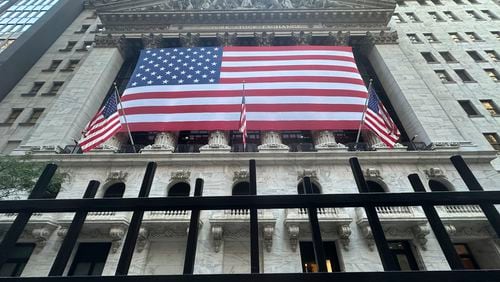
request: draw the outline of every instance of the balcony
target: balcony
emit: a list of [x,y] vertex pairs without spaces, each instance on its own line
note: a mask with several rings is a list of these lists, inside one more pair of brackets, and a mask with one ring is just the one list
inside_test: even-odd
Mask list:
[[[53,233],[59,226],[55,218],[55,214],[43,213],[33,213],[21,236],[21,238],[35,241],[37,245],[37,250],[39,250],[45,246],[47,241]],[[16,218],[17,214],[15,213],[4,213],[0,215],[0,237],[3,236],[13,222]]]
[[[348,215],[344,208],[317,208],[318,219],[323,236],[328,237],[333,235],[335,239],[339,239],[343,247],[347,250],[349,245],[351,232],[350,224],[352,221],[352,217]],[[311,235],[309,219],[307,209],[299,208],[301,209],[285,209],[285,217],[284,224],[289,237],[291,249],[295,251],[301,237],[310,238]]]
[[[243,237],[248,237],[250,233],[250,210],[246,209],[234,209],[232,210],[214,211],[210,217],[209,221],[211,226],[211,230],[214,242],[215,251],[219,252],[222,241],[226,239],[231,239]],[[276,218],[272,210],[257,210],[258,215],[259,231],[262,232],[262,238],[266,249],[269,253],[272,247],[272,243],[276,221]]]
[[181,210],[171,210],[167,211],[149,211],[145,212],[143,217],[142,228],[144,228],[148,235],[154,237],[180,237],[187,236],[187,232],[190,224],[191,211]]
[[[424,213],[420,208],[409,206],[381,206],[375,208],[383,228],[385,234],[388,239],[416,239],[422,248],[425,249],[427,241],[426,237],[430,232],[430,228],[427,223],[427,220]],[[356,222],[360,228],[364,237],[366,238],[368,246],[372,250],[374,247],[373,236],[364,208],[356,208]]]
[[494,233],[481,208],[477,205],[452,205],[448,206],[437,206],[436,209],[450,236],[454,239],[471,238],[471,237],[476,239],[495,238]]

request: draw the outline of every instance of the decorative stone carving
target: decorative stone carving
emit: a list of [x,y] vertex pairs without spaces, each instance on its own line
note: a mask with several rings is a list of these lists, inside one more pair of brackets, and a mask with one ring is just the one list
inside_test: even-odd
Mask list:
[[126,182],[126,180],[128,176],[128,172],[120,170],[116,170],[116,171],[110,171],[105,182],[114,181]]
[[223,33],[217,33],[216,36],[217,40],[219,45],[226,46],[230,46],[235,45],[235,44],[237,40],[237,33],[233,33],[231,34],[227,32]]
[[382,178],[379,170],[374,168],[367,168],[365,171],[364,175],[366,179],[367,178],[383,180],[383,178]]
[[267,32],[257,33],[255,31],[254,36],[256,43],[257,46],[272,46],[275,34],[273,33],[265,33]]
[[178,170],[176,171],[171,173],[170,183],[171,182],[184,182],[188,183],[190,182],[190,178],[191,172],[187,170]]
[[376,143],[371,145],[372,149],[376,150],[377,151],[406,151],[408,147],[403,145],[399,143],[395,143],[394,147],[392,148],[389,147],[384,143],[377,140],[377,142]]
[[387,32],[383,30],[376,34],[374,33],[369,31],[366,33],[366,37],[365,39],[367,44],[371,46],[377,45],[390,44],[397,44],[398,42],[398,36],[397,31],[395,31]]
[[145,228],[140,228],[137,240],[136,247],[136,251],[140,253],[141,252],[144,250],[148,243],[149,239],[149,233],[147,229]]
[[312,37],[312,33],[311,32],[306,34],[304,31],[302,31],[299,33],[292,32],[291,37],[292,35],[292,39],[296,45],[307,45],[311,44]]
[[361,232],[364,238],[365,236],[367,243],[367,245],[370,251],[374,251],[375,242],[371,228],[369,225],[363,225],[365,226],[361,226]]
[[332,32],[329,32],[325,42],[326,45],[347,46],[349,45],[350,36],[350,32],[346,32],[338,31],[336,34]]
[[424,170],[428,178],[446,178],[446,177],[444,173],[441,168],[440,168],[434,167],[436,168],[431,168],[427,170]]
[[125,57],[129,54],[129,50],[127,42],[125,35],[118,36],[110,34],[104,35],[95,34],[94,44],[94,48],[118,48],[121,54]]
[[179,34],[180,42],[181,40],[181,45],[184,47],[194,47],[199,45],[200,34],[198,33],[194,34],[189,32],[186,34]]
[[304,169],[303,171],[299,171],[298,170],[297,175],[298,173],[297,180],[301,181],[304,177],[308,177],[312,180],[318,181],[318,178],[316,170]]
[[56,233],[58,237],[64,238],[67,234],[68,230],[67,228],[61,228],[56,232],[58,233]]
[[293,252],[295,252],[297,248],[299,237],[300,230],[299,226],[295,225],[289,225],[288,228],[288,234],[290,242],[290,246],[291,246]]
[[52,230],[48,228],[44,227],[46,228],[37,228],[32,230],[32,235],[36,241],[37,246],[41,247],[42,249],[46,244],[46,243],[53,231],[53,228]]
[[247,181],[249,181],[249,171],[247,170],[239,170],[241,171],[236,171],[234,172],[233,181],[235,183]]
[[455,150],[459,148],[460,148],[460,142],[455,142],[451,141],[453,142],[433,142],[431,145],[431,149],[434,150]]
[[208,139],[208,144],[203,146],[199,149],[201,153],[206,152],[230,152],[232,147],[228,145],[229,133],[230,132],[217,130],[218,131],[214,131],[210,132],[209,141]]
[[125,228],[120,226],[121,227],[114,227],[110,228],[109,232],[109,236],[111,237],[112,244],[111,249],[113,253],[116,253],[119,249],[122,243],[122,240],[126,232]]
[[154,142],[154,144],[146,146],[146,147],[141,150],[141,153],[170,153],[174,152],[176,147],[177,141],[178,138],[177,133],[171,132],[159,132],[156,136]]
[[261,152],[288,152],[289,148],[289,147],[283,144],[282,141],[280,133],[276,131],[265,131],[261,132],[261,141],[262,145],[258,146],[258,150]]
[[214,242],[215,251],[217,254],[220,250],[220,247],[222,243],[223,239],[223,230],[222,226],[216,225],[214,226],[212,226],[211,230]]
[[347,224],[346,224],[338,226],[337,234],[338,233],[340,240],[341,243],[345,251],[346,250],[347,251],[349,246],[350,240],[350,238],[349,238],[352,233],[352,231],[349,225]]
[[446,230],[449,235],[452,236],[456,234],[457,233],[457,229],[456,229],[455,225],[451,224],[444,224]]
[[327,130],[323,130],[325,131],[313,131],[313,138],[315,146],[315,149],[319,151],[330,151],[343,150],[341,151],[347,150],[347,147],[344,145],[336,142],[334,133],[335,132]]
[[156,35],[152,33],[151,33],[147,35],[143,34],[141,36],[144,48],[161,48],[162,46],[162,42],[163,38],[161,34],[160,35]]
[[267,251],[267,252],[271,252],[272,248],[273,238],[274,230],[274,226],[272,225],[265,225],[263,229],[263,233],[264,245]]
[[418,225],[413,227],[412,229],[414,236],[424,251],[425,249],[426,251],[426,244],[428,240],[427,240],[426,236],[430,234],[431,230],[429,226],[426,224],[421,224],[423,225]]

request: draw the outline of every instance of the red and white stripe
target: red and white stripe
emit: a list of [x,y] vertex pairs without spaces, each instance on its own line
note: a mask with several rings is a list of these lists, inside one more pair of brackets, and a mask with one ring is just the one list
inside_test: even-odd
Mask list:
[[117,111],[106,119],[102,114],[102,109],[89,123],[83,133],[83,138],[79,141],[79,145],[83,152],[87,152],[97,147],[113,136],[116,132],[120,130],[122,126],[121,127],[120,118]]
[[400,137],[400,133],[396,125],[391,118],[389,114],[385,108],[382,103],[378,103],[380,111],[378,114],[374,112],[368,108],[365,115],[365,125],[377,135],[382,142],[392,149]]
[[247,128],[247,119],[246,114],[247,116],[246,107],[246,102],[245,97],[242,97],[241,110],[239,128],[239,132],[242,133],[242,142],[244,146],[246,146]]
[[272,46],[270,47],[224,47],[221,69],[219,84],[147,86],[128,88],[121,97],[131,131],[227,130],[238,130],[240,124],[241,112],[241,84],[245,80],[245,92],[246,130],[292,130],[357,129],[361,121],[367,94],[367,90],[359,73],[350,47],[330,46]]

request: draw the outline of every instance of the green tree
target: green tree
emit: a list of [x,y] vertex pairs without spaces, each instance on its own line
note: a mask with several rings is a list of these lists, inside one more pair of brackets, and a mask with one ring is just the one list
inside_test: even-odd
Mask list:
[[[20,157],[4,156],[0,156],[0,199],[11,198],[16,198],[22,195],[27,195],[33,188],[38,178],[41,174],[46,164],[46,163],[35,162],[31,160],[29,156]],[[64,173],[56,172],[51,181],[44,197],[51,198],[55,197],[61,188],[61,184],[65,181],[66,176]]]

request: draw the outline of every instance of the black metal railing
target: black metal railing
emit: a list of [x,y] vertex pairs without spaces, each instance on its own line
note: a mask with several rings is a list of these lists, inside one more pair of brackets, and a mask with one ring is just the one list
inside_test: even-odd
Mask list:
[[[306,194],[298,195],[273,195],[263,196],[257,195],[256,164],[254,160],[250,160],[249,172],[250,188],[250,195],[240,196],[202,197],[203,179],[196,180],[194,197],[170,197],[148,198],[156,169],[156,164],[152,162],[148,164],[137,198],[115,198],[93,199],[100,182],[90,180],[83,199],[41,199],[57,167],[52,164],[46,167],[27,200],[1,200],[0,213],[19,213],[5,234],[0,245],[0,266],[6,261],[33,213],[49,213],[76,212],[49,273],[49,277],[15,278],[0,278],[0,281],[27,281],[40,282],[65,281],[105,282],[110,281],[137,281],[141,282],[178,281],[190,282],[205,281],[212,282],[241,281],[274,282],[325,281],[366,282],[371,281],[440,282],[444,281],[453,282],[463,281],[472,282],[499,282],[500,270],[465,270],[461,260],[454,248],[450,238],[434,206],[439,205],[479,205],[497,235],[500,236],[500,215],[494,205],[500,203],[500,191],[484,191],[461,156],[455,156],[450,159],[470,191],[464,192],[426,192],[417,174],[408,175],[409,181],[416,192],[408,193],[368,193],[368,188],[358,159],[352,157],[349,161],[359,193],[351,194],[313,194],[311,179],[305,176],[302,181]],[[263,274],[260,270],[258,209],[282,209],[285,208],[300,208],[307,209],[316,259],[320,273]],[[200,210],[229,210],[232,209],[250,209],[250,252],[251,274],[241,274],[193,275],[198,238]],[[318,209],[329,207],[364,207],[376,246],[385,272],[362,272],[326,273],[327,268],[318,218]],[[192,210],[184,263],[183,275],[127,276],[142,221],[144,211],[157,211],[160,210]],[[401,272],[392,255],[376,210],[377,206],[421,206],[452,271],[423,271]],[[134,211],[123,246],[116,271],[116,276],[98,277],[62,277],[88,213],[95,211]]]

